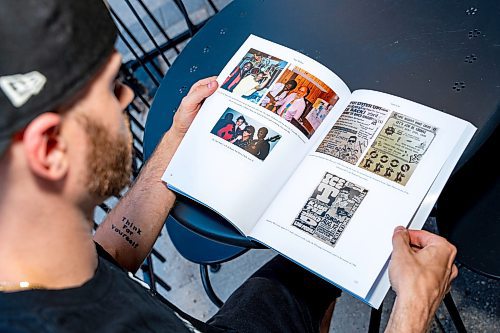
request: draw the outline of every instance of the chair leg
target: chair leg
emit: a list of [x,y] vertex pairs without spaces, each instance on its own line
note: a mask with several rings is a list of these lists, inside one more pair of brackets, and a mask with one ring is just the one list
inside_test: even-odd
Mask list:
[[218,308],[222,307],[224,303],[215,293],[209,279],[208,269],[208,265],[202,264],[200,264],[200,273],[203,286],[206,293],[208,297]]
[[444,298],[444,303],[448,311],[456,329],[458,333],[466,333],[467,331],[461,318],[457,308],[450,293],[447,293]]
[[[171,290],[171,286],[169,285],[164,281],[158,275],[154,273],[152,254],[150,254],[146,259],[141,266],[141,268],[143,271],[143,278],[145,282],[149,285],[151,290],[155,292],[157,291],[156,284],[158,284],[163,287],[166,291],[170,291]],[[161,259],[164,258],[160,257],[160,261],[162,261]],[[164,260],[163,260],[164,263],[166,261]]]
[[141,266],[142,269],[144,273],[144,278],[145,282],[149,285],[151,290],[155,292],[156,292],[156,283],[154,271],[153,266],[153,261],[150,254],[148,256]]
[[379,309],[372,308],[371,310],[369,326],[368,332],[371,333],[378,333],[380,329],[381,317],[383,305],[381,305]]

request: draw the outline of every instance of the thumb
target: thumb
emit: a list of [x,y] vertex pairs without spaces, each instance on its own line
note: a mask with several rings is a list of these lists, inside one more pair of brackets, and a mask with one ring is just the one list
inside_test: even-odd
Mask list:
[[203,80],[201,80],[194,84],[190,91],[183,99],[182,103],[182,107],[188,110],[193,110],[197,109],[204,99],[213,94],[217,88],[218,84],[214,76]]
[[394,257],[398,256],[405,255],[408,253],[411,253],[410,240],[409,234],[407,229],[401,226],[399,226],[395,228],[392,239],[393,248],[393,252],[392,256]]

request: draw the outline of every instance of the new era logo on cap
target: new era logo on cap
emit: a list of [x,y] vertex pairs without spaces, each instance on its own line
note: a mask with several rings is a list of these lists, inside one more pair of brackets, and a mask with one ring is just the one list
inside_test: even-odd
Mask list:
[[0,77],[0,87],[4,93],[15,107],[18,108],[25,104],[32,96],[37,95],[41,91],[47,80],[46,77],[37,71],[35,71],[25,74],[19,74]]

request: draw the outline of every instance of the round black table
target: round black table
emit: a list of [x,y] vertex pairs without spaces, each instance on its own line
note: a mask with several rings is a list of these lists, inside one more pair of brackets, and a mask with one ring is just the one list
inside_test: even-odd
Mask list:
[[[500,118],[500,1],[477,1],[473,3],[423,0],[407,1],[377,1],[319,0],[311,1],[279,0],[236,0],[209,21],[186,46],[161,83],[147,120],[144,140],[145,156],[149,157],[165,131],[170,127],[173,113],[192,84],[200,78],[218,74],[250,33],[302,52],[327,66],[342,78],[352,90],[363,88],[377,90],[418,102],[470,121],[478,129],[456,169],[472,158],[485,141],[491,136]],[[203,234],[203,223],[213,218],[199,218],[204,214],[202,208],[194,208],[198,217],[191,220],[189,213],[191,203],[185,203],[173,211],[184,210],[179,217]],[[498,266],[498,243],[490,244],[479,238],[474,241],[476,248],[491,247],[489,266]],[[499,223],[490,223],[486,232],[498,234]],[[221,241],[235,233],[229,226],[223,233]],[[228,224],[223,220],[215,219],[217,224]],[[453,242],[453,232],[448,232],[449,236]],[[253,246],[244,242],[238,246]],[[498,210],[496,205],[488,209]]]

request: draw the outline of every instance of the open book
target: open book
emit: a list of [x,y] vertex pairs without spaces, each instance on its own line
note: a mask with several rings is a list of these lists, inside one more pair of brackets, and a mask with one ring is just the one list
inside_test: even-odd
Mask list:
[[392,249],[391,237],[395,226],[402,225],[421,228],[458,160],[476,129],[470,123],[417,103],[380,92],[365,90],[350,91],[344,82],[329,69],[301,53],[255,36],[249,36],[218,76],[220,87],[204,104],[162,177],[170,188],[212,209],[229,221],[243,234],[273,249],[373,306],[379,307],[389,287],[387,265]]

